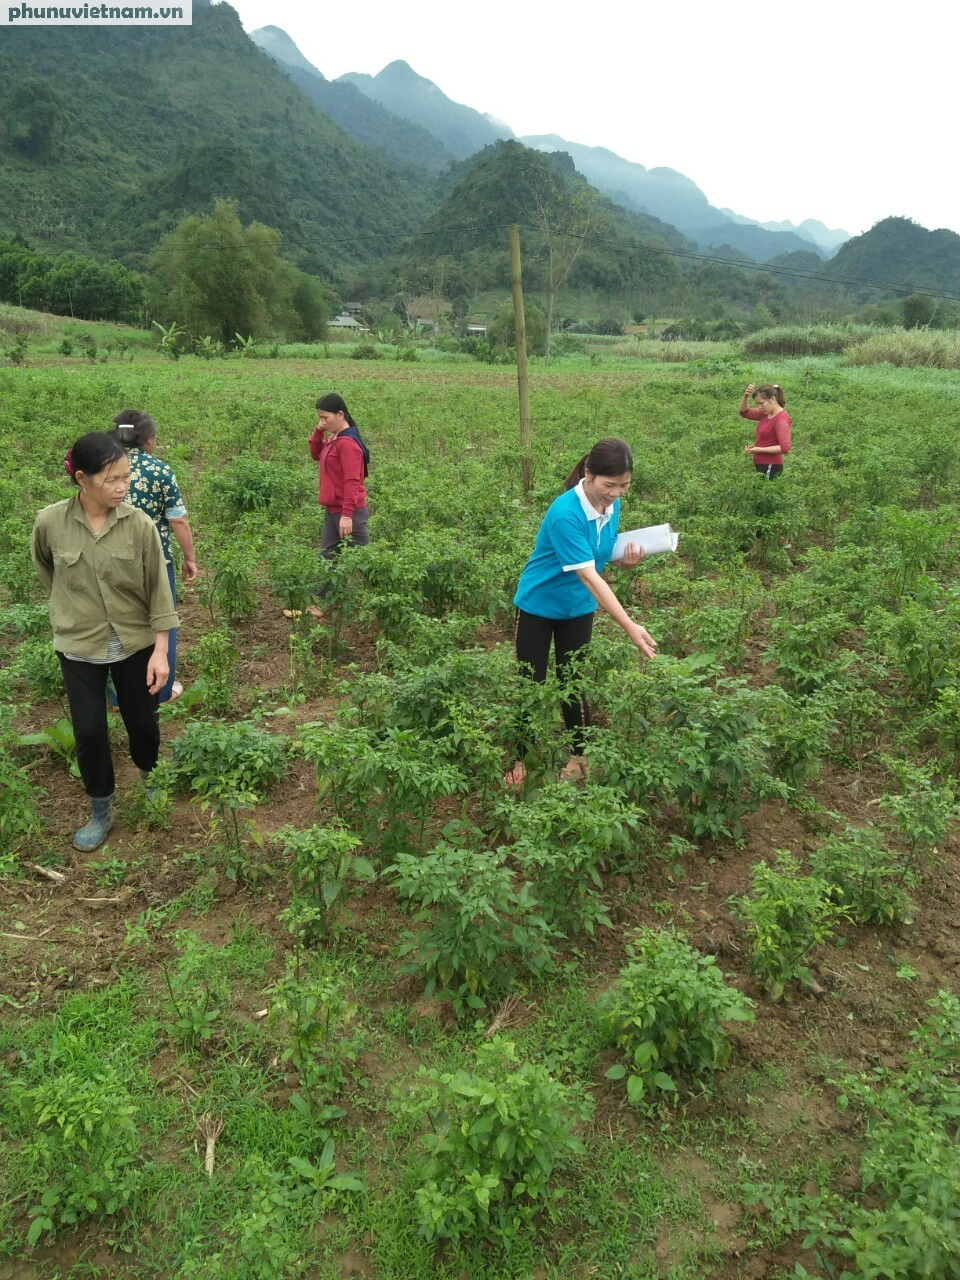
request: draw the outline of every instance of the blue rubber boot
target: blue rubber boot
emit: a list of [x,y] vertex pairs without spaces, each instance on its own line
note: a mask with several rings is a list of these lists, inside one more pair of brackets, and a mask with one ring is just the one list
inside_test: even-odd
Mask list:
[[113,795],[106,797],[90,797],[91,805],[91,820],[75,832],[73,842],[75,848],[82,851],[92,851],[99,847],[106,839],[112,827],[112,815]]

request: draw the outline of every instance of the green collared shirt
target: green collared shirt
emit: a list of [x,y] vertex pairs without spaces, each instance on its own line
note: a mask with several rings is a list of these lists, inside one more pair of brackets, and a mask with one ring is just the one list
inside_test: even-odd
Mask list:
[[100,533],[95,535],[87,523],[77,495],[47,507],[38,514],[32,534],[31,553],[37,572],[50,593],[50,614],[56,650],[91,659],[105,659],[111,629],[115,631],[125,651],[130,654],[152,646],[157,634],[179,626],[170,591],[161,541],[154,522],[144,513],[124,503],[110,512]]

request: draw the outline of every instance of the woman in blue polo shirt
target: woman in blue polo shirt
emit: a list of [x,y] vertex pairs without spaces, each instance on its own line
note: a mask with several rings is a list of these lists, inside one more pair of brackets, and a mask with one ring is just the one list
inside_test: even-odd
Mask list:
[[[562,678],[572,657],[590,643],[593,617],[598,605],[624,629],[632,643],[648,658],[654,658],[657,645],[645,628],[630,618],[601,574],[611,556],[617,535],[620,499],[629,490],[632,474],[632,453],[627,443],[614,437],[601,440],[578,463],[566,480],[565,492],[552,503],[540,525],[533,552],[521,575],[514,601],[517,611],[515,642],[518,662],[530,677],[541,684],[546,678],[551,642],[554,648],[557,674]],[[574,753],[561,776],[574,779],[585,776],[584,731],[591,723],[590,706],[581,691],[575,691],[562,707],[565,728],[572,732]],[[519,787],[527,773],[521,756],[503,779],[507,786]],[[639,562],[643,551],[630,545],[622,562],[629,567]]]

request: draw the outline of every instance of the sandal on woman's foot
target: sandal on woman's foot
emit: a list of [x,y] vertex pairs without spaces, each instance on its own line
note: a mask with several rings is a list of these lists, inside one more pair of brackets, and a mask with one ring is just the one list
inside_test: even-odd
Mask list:
[[283,616],[288,619],[297,619],[303,617],[305,612],[317,620],[322,620],[324,615],[322,611],[316,605],[308,605],[306,610],[292,609],[283,609]]
[[559,781],[581,782],[586,780],[588,775],[588,765],[585,757],[579,756],[573,756],[559,773]]
[[523,764],[518,762],[514,767],[506,772],[503,776],[503,784],[505,789],[519,791],[522,789],[526,774],[526,770]]

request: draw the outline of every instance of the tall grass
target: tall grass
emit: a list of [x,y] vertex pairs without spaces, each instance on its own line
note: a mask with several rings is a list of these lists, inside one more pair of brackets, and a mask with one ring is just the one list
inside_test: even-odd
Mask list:
[[782,326],[763,329],[747,336],[743,342],[743,350],[746,355],[808,356],[837,354],[844,352],[852,345],[863,342],[878,334],[878,330],[872,325],[839,324],[833,325],[823,324],[802,326]]
[[924,367],[955,370],[960,369],[960,334],[954,331],[908,330],[895,329],[878,332],[847,349],[844,362],[849,365],[865,365],[885,363],[899,367]]
[[[665,342],[658,339],[616,339],[601,350],[604,355],[669,363],[685,363],[711,356],[731,353],[736,349],[730,342],[712,341],[675,341]],[[593,349],[597,340],[593,335],[585,337],[589,349]]]
[[0,336],[23,334],[25,337],[46,336],[52,331],[52,316],[10,304],[0,303]]

